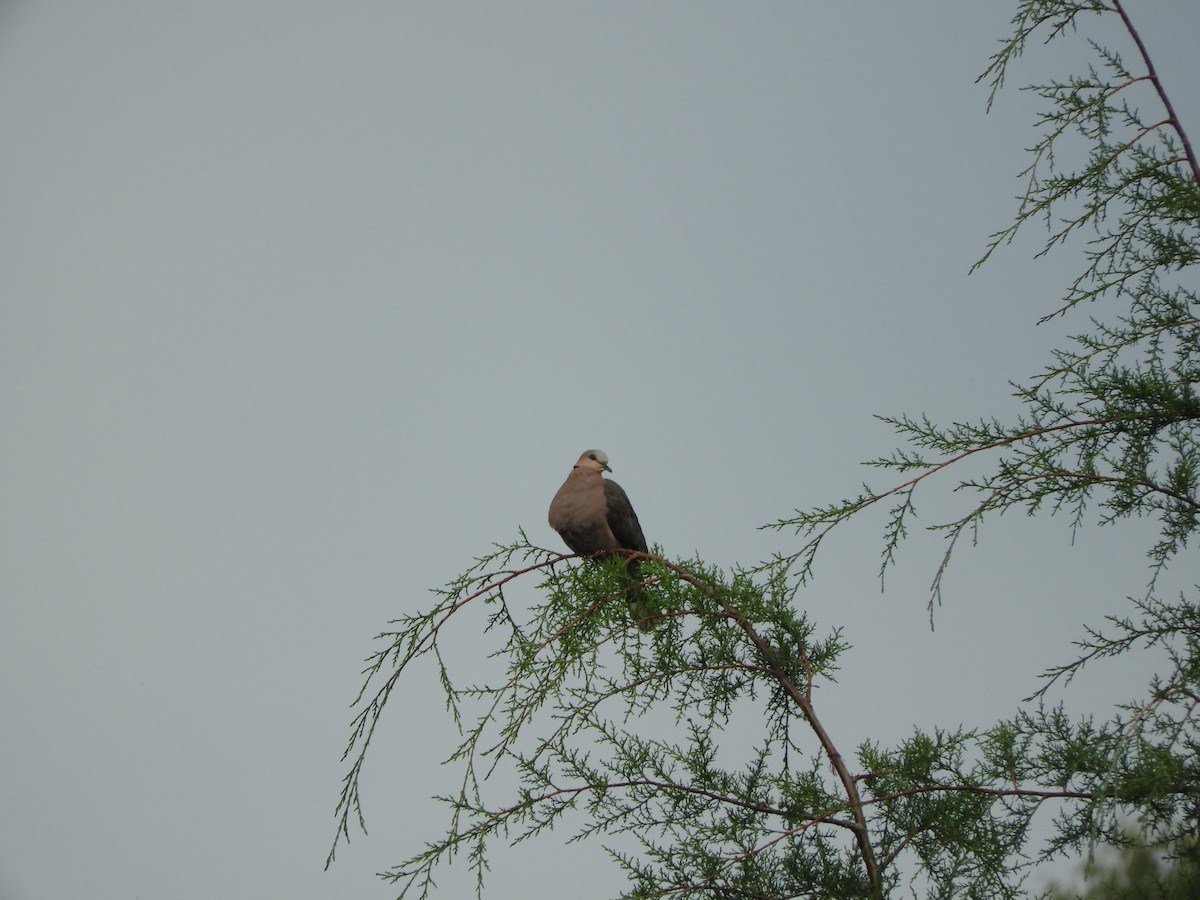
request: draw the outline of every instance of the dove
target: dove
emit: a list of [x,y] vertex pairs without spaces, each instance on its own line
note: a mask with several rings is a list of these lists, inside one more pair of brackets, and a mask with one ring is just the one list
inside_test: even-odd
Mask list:
[[[607,454],[592,448],[581,455],[550,504],[548,517],[549,523],[573,552],[601,559],[609,555],[602,551],[630,550],[647,553],[648,546],[636,514],[624,490],[615,482],[602,476],[604,472],[611,472]],[[636,586],[630,589],[629,604],[641,630],[650,630],[658,624],[660,618],[652,614],[652,608],[642,587]],[[627,570],[634,581],[640,580],[640,560],[630,559],[625,562]]]

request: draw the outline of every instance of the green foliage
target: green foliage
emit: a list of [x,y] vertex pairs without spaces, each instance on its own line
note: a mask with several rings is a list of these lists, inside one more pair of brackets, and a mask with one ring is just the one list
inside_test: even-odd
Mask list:
[[1191,900],[1200,895],[1200,858],[1195,847],[1181,847],[1169,862],[1133,837],[1128,837],[1120,846],[1119,854],[1106,863],[1093,859],[1085,865],[1082,872],[1084,884],[1077,889],[1057,887],[1051,891],[1049,900],[1165,900]]
[[[1092,42],[1095,63],[1086,74],[1030,88],[1047,104],[1014,224],[993,235],[983,260],[1036,220],[1049,229],[1042,253],[1082,245],[1083,269],[1044,318],[1074,316],[1087,301],[1088,325],[1018,392],[1025,411],[1014,419],[940,425],[918,415],[887,418],[906,446],[870,464],[900,478],[900,484],[796,513],[770,527],[795,530],[798,548],[751,569],[723,572],[697,560],[643,554],[641,584],[631,584],[621,558],[583,564],[519,539],[484,556],[443,590],[430,611],[398,620],[369,664],[345,756],[350,762],[339,807],[339,840],[362,818],[358,783],[373,734],[398,682],[418,661],[434,665],[461,741],[447,762],[459,768],[458,788],[445,796],[447,831],[385,876],[422,898],[432,891],[434,869],[464,853],[482,894],[490,855],[499,843],[546,838],[599,839],[628,877],[627,897],[885,897],[908,892],[931,897],[1018,897],[1031,867],[1052,858],[1131,844],[1124,823],[1135,820],[1154,864],[1137,870],[1167,884],[1156,860],[1192,858],[1200,816],[1200,602],[1156,593],[1161,573],[1195,542],[1200,499],[1200,331],[1193,272],[1200,259],[1200,167],[1142,42],[1120,2],[1019,2],[1013,32],[981,77],[997,91],[1031,39],[1061,40],[1099,16],[1116,17],[1129,41],[1122,53]],[[882,514],[881,578],[909,533],[919,492],[969,459],[976,463],[952,487],[969,500],[957,515],[932,527],[947,538],[929,602],[932,617],[957,541],[977,538],[981,521],[1010,509],[1067,516],[1072,528],[1142,518],[1157,523],[1145,596],[1130,601],[1130,614],[1085,626],[1072,659],[1047,669],[1043,689],[1012,717],[983,730],[918,732],[891,749],[867,741],[848,759],[818,717],[813,688],[833,679],[846,644],[839,629],[823,628],[796,610],[822,543],[839,524],[878,508]],[[1046,694],[1092,664],[1151,648],[1167,661],[1137,700],[1114,696],[1110,720],[1095,721],[1046,704]],[[494,642],[494,677],[465,684],[456,671],[451,625],[478,609]],[[516,580],[536,582],[538,605],[524,610],[506,594]],[[1033,841],[1030,826],[1043,809],[1053,822],[1049,839]],[[635,619],[660,613],[660,627],[642,632]]]
[[[786,581],[723,573],[693,559],[680,565],[652,555],[643,562],[642,574],[653,581],[664,623],[650,634],[638,630],[623,601],[629,588],[619,558],[594,566],[563,566],[563,556],[531,546],[523,535],[517,543],[497,549],[443,591],[432,611],[399,622],[398,630],[382,636],[391,643],[371,659],[368,686],[379,680],[374,696],[363,700],[348,752],[358,751],[342,797],[340,829],[349,838],[349,819],[360,813],[357,780],[376,723],[401,672],[422,656],[434,657],[449,709],[464,737],[450,759],[464,770],[459,792],[442,798],[450,809],[450,830],[386,877],[427,894],[435,866],[465,851],[482,884],[491,837],[522,842],[584,813],[574,838],[601,834],[629,838],[642,852],[612,847],[613,856],[629,873],[633,896],[651,896],[670,883],[678,896],[707,897],[726,892],[769,897],[783,883],[792,896],[836,881],[842,896],[867,895],[853,840],[846,840],[857,802],[838,790],[839,778],[789,771],[796,729],[815,718],[808,696],[815,678],[830,677],[845,646],[837,633],[821,636],[807,619],[793,610]],[[473,604],[484,605],[506,670],[495,686],[459,686],[440,648],[443,627]],[[753,706],[766,727],[737,770],[720,765],[731,720]],[[503,590],[513,577],[538,576],[542,603],[524,615],[511,608]],[[502,807],[486,803],[484,784],[502,769],[520,781],[519,793]],[[671,710],[670,739],[637,734],[629,725],[662,708]]]
[[[1050,40],[1073,30],[1087,13],[1120,15],[1140,56],[1144,72],[1134,76],[1114,50],[1092,43],[1099,64],[1085,76],[1029,87],[1048,103],[1030,166],[1022,173],[1027,185],[1013,225],[994,234],[981,264],[1032,221],[1044,221],[1049,233],[1043,254],[1086,230],[1085,268],[1043,320],[1067,314],[1084,301],[1105,303],[1071,345],[1054,353],[1054,362],[1028,384],[1017,387],[1027,412],[1009,424],[995,419],[941,426],[920,417],[884,417],[909,445],[870,465],[913,475],[911,479],[886,491],[871,491],[776,522],[775,528],[793,527],[810,538],[793,557],[802,578],[809,575],[821,539],[833,526],[879,502],[890,507],[882,565],[888,567],[915,511],[915,494],[925,480],[978,453],[997,456],[987,475],[961,482],[960,487],[979,498],[961,517],[938,526],[949,538],[942,569],[935,580],[931,605],[940,599],[941,575],[958,539],[975,531],[983,517],[1015,507],[1069,514],[1075,527],[1085,522],[1095,504],[1101,524],[1133,516],[1158,518],[1162,537],[1150,550],[1156,572],[1182,550],[1196,526],[1200,450],[1194,425],[1200,413],[1195,385],[1200,381],[1200,321],[1196,316],[1197,296],[1186,275],[1200,258],[1200,166],[1149,59],[1119,3],[1022,2],[1014,22],[1017,30],[984,72],[994,92],[1003,85],[1008,68],[1036,33]],[[1059,158],[1062,148],[1082,150],[1074,165]],[[1156,112],[1148,121],[1136,103],[1149,102]]]

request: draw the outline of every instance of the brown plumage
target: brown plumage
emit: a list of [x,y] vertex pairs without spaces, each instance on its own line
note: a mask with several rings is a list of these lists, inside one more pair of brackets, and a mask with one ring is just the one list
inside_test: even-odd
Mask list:
[[[603,477],[603,472],[610,471],[607,454],[594,448],[583,453],[550,504],[548,521],[574,553],[594,554],[603,559],[605,550],[631,550],[648,553],[648,546],[636,514],[624,490],[616,483]],[[658,617],[653,615],[644,591],[638,585],[630,589],[629,604],[643,631],[652,628],[658,623]],[[633,581],[640,580],[639,560],[631,559],[625,564]]]

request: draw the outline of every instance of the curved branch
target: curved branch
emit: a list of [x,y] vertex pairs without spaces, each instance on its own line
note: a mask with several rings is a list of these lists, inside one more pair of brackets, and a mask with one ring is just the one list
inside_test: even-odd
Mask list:
[[1164,109],[1167,113],[1169,122],[1179,136],[1194,179],[1200,185],[1200,166],[1190,141],[1163,85],[1152,60],[1139,33],[1134,26],[1121,1],[1113,0],[1113,4],[1127,31],[1136,45],[1146,69],[1148,78],[1153,84]]
[[801,711],[817,738],[843,786],[854,821],[846,824],[854,834],[872,892],[878,895],[882,892],[882,878],[871,841],[863,809],[863,804],[856,779],[850,772],[839,750],[817,716],[808,690],[801,690],[781,664],[774,650],[758,633],[752,623],[709,585],[683,568],[658,557],[650,557],[670,568],[679,577],[719,603],[726,613],[742,630],[764,659],[771,674]]

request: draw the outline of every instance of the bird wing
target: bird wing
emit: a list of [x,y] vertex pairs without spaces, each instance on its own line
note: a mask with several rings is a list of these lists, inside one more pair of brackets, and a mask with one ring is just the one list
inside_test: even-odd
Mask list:
[[624,490],[615,482],[605,479],[603,483],[603,490],[606,503],[606,516],[608,526],[616,540],[619,548],[648,552],[648,546],[636,514]]

